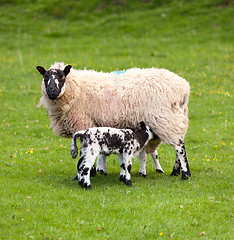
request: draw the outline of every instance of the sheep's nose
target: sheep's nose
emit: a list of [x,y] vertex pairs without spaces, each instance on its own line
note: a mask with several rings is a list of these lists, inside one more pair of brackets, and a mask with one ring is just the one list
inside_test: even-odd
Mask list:
[[56,90],[54,88],[50,87],[49,86],[48,90],[51,94],[52,93]]

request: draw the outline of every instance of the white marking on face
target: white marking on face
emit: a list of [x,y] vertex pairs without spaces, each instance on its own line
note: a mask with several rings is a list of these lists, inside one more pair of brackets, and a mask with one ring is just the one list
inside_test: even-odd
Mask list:
[[57,98],[59,98],[64,94],[65,90],[65,83],[64,86],[63,86],[59,95]]
[[58,90],[59,88],[59,82],[56,78],[54,81],[55,81],[55,85],[56,83]]

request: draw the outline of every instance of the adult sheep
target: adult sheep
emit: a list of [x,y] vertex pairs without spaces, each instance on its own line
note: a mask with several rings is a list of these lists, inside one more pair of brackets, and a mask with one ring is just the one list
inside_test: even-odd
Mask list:
[[[78,130],[82,130],[93,127],[100,127],[105,126],[118,128],[137,127],[139,122],[144,121],[146,125],[150,127],[158,138],[150,141],[141,153],[139,157],[141,164],[140,174],[146,175],[145,165],[147,153],[151,154],[155,161],[158,146],[162,141],[173,146],[176,151],[176,160],[171,175],[179,175],[182,169],[182,181],[191,176],[185,150],[184,139],[188,126],[188,104],[190,88],[189,84],[186,80],[167,70],[154,68],[146,69],[133,68],[127,70],[121,74],[98,72],[91,70],[78,70],[72,69],[71,65],[64,65],[64,63],[56,63],[47,70],[40,66],[36,67],[43,76],[42,89],[42,96],[40,100],[40,105],[44,105],[51,120],[51,126],[56,134],[63,137],[71,137]],[[105,171],[105,156],[102,155],[97,164],[97,169]]]

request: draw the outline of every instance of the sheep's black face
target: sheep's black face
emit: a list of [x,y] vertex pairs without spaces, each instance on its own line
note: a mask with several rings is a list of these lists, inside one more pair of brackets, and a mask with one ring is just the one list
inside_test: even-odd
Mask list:
[[67,65],[64,70],[52,69],[47,70],[47,71],[42,67],[38,66],[37,68],[39,72],[43,75],[45,86],[48,97],[52,100],[54,100],[62,96],[65,90],[65,83],[66,77],[70,71],[71,67],[71,65]]

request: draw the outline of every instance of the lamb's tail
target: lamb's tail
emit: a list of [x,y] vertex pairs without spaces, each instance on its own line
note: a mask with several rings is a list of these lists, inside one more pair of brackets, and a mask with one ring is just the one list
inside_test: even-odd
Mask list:
[[79,138],[81,138],[79,137],[83,134],[82,133],[78,131],[79,132],[76,132],[73,136],[70,146],[71,155],[74,160],[77,156],[78,154],[78,149],[76,139]]

